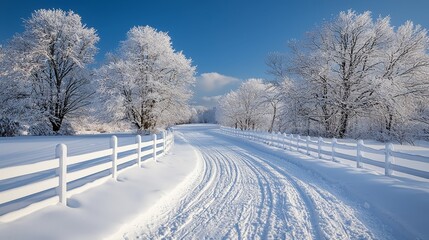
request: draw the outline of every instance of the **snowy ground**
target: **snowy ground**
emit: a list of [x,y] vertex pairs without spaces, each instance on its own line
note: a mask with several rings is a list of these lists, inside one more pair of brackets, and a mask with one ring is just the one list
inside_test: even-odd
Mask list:
[[341,164],[305,157],[300,154],[276,149],[237,138],[225,136],[218,129],[194,125],[179,128],[191,145],[195,146],[203,156],[203,167],[201,176],[188,193],[173,208],[158,212],[147,221],[132,224],[120,234],[115,236],[130,239],[140,238],[147,239],[170,238],[214,238],[250,239],[254,238],[271,239],[382,239],[427,238],[429,234],[426,224],[429,219],[429,186],[416,184],[412,186],[414,182],[407,182],[382,176],[368,170],[356,169]]
[[[93,134],[95,135],[60,136],[30,136],[8,137],[0,138],[0,167],[6,167],[37,162],[43,160],[53,159],[55,156],[55,146],[60,143],[67,144],[69,155],[77,155],[106,149],[110,147],[110,138],[114,135],[118,136],[118,146],[121,146],[135,143],[135,135],[131,134]],[[151,136],[145,136],[145,140]]]
[[427,183],[400,178],[390,178],[368,169],[359,169],[339,163],[321,160],[298,153],[283,150],[225,135],[214,125],[189,125],[176,128],[176,145],[160,164],[148,163],[144,169],[132,168],[121,174],[118,182],[111,182],[73,197],[69,203],[69,207],[52,206],[11,223],[0,224],[0,239],[97,239],[110,236],[111,239],[158,239],[162,238],[187,239],[217,238],[248,239],[285,239],[429,239],[429,187]]

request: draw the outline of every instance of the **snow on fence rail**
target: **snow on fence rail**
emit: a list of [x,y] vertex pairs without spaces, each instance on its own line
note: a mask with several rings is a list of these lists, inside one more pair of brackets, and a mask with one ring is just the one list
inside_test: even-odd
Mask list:
[[[322,160],[323,156],[328,156],[333,161],[337,161],[338,158],[356,162],[356,167],[363,168],[363,163],[378,167],[383,168],[386,176],[392,176],[395,171],[422,178],[429,179],[429,172],[419,169],[401,165],[395,163],[395,158],[399,158],[407,161],[424,163],[429,165],[429,157],[394,151],[394,146],[390,143],[386,143],[384,148],[378,149],[372,148],[364,144],[363,140],[359,140],[354,144],[349,144],[339,143],[335,138],[330,141],[326,141],[320,137],[315,140],[308,136],[304,137],[299,135],[275,133],[271,134],[266,132],[252,131],[244,131],[231,128],[221,127],[222,130],[229,134],[250,139],[250,140],[259,141],[270,145],[300,152],[304,151],[308,155],[315,153],[318,158]],[[366,156],[368,152],[368,155],[377,156],[384,158],[383,162],[374,157]],[[342,152],[339,150],[348,150]]]
[[[120,170],[121,171],[134,165],[141,166],[141,159],[145,157],[151,157],[155,161],[169,150],[174,143],[173,133],[170,131],[162,131],[162,138],[158,140],[155,134],[152,135],[152,140],[142,141],[140,135],[136,135],[136,143],[124,146],[118,147],[118,140],[116,136],[112,136],[109,149],[83,154],[71,156],[67,156],[67,146],[64,144],[57,144],[55,151],[55,158],[31,164],[8,167],[0,169],[0,181],[7,180],[49,170],[56,170],[56,176],[36,182],[30,182],[22,186],[12,188],[0,192],[0,204],[4,204],[24,198],[31,195],[43,192],[50,189],[55,189],[56,195],[11,212],[8,212],[0,216],[0,222],[9,222],[42,208],[51,205],[59,203],[63,205],[67,205],[67,198],[75,194],[80,193],[90,188],[101,184],[110,178],[117,179],[118,173],[118,166],[127,163],[133,163]],[[84,178],[94,174],[100,173],[109,169],[111,174],[99,178],[82,186],[75,188],[71,190],[67,190],[67,184]],[[68,171],[67,167],[76,164],[83,164],[92,160],[110,156],[111,161],[105,162],[73,171]],[[119,153],[124,153],[125,156],[118,157]],[[130,151],[135,151],[129,155]]]

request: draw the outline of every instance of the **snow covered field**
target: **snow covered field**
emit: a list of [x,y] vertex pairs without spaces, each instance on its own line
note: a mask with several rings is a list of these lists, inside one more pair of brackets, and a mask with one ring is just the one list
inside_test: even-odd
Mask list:
[[[109,148],[110,138],[114,135],[118,136],[118,146],[121,146],[135,143],[135,134],[97,134],[95,135],[60,136],[25,136],[0,138],[0,168],[12,166],[33,163],[42,160],[51,159],[55,157],[55,146],[60,143],[66,144],[70,155],[74,155],[92,152]],[[146,136],[146,140],[150,138],[150,136]]]
[[[196,239],[209,238],[318,239],[428,239],[429,205],[429,187],[427,183],[404,178],[390,178],[369,169],[359,169],[345,164],[322,160],[296,152],[284,150],[244,139],[226,135],[215,125],[184,125],[176,128],[176,145],[159,163],[147,162],[143,169],[132,168],[121,173],[117,182],[110,181],[103,185],[74,196],[68,203],[69,207],[55,206],[49,207],[13,222],[0,224],[0,239],[98,239],[102,238],[127,239],[191,238]],[[3,145],[9,140],[21,141],[18,137],[0,142],[0,162],[8,156],[2,166],[10,166],[14,152],[10,149],[18,147],[17,142]],[[85,137],[76,137],[76,142],[70,141],[79,152],[91,147],[103,149],[102,143],[94,141],[85,142]],[[31,149],[27,143],[25,149],[40,159],[45,153]],[[135,136],[124,137],[123,142],[133,143]],[[26,158],[22,155],[17,158],[23,163]],[[37,141],[37,146],[44,147],[43,143]]]

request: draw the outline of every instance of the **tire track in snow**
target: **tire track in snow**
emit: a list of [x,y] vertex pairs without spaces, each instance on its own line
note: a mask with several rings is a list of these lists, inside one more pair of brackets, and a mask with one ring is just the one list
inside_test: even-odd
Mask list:
[[[308,201],[304,201],[306,204],[299,200],[307,197],[299,191],[297,191],[298,188],[290,181],[280,181],[277,183],[271,183],[274,185],[280,185],[286,187],[284,188],[289,190],[283,193],[288,195],[284,197],[285,203],[296,208],[297,209],[304,210],[305,215],[299,214],[292,212],[289,216],[287,213],[281,212],[283,216],[283,220],[286,222],[285,225],[289,225],[289,229],[296,230],[300,228],[300,233],[296,236],[288,236],[291,237],[303,237],[307,239],[313,237],[320,238],[320,235],[318,229],[314,230],[314,226],[316,226],[315,221],[310,219],[315,218],[312,210],[308,210]],[[263,173],[268,174],[271,179],[281,179],[270,171],[261,171],[257,165],[253,161],[249,160],[244,160],[246,158],[254,160],[256,158],[250,155],[241,153],[241,158],[245,161],[249,167],[253,168],[258,174],[262,175]],[[284,204],[279,203],[279,208],[284,207]],[[284,194],[277,192],[278,195],[282,196]],[[293,221],[298,218],[301,221]],[[279,223],[275,223],[272,225],[276,225]],[[297,222],[302,224],[296,224]]]
[[[339,239],[349,238],[354,239],[368,239],[375,238],[374,234],[355,216],[355,211],[350,207],[339,200],[328,191],[323,189],[326,184],[321,180],[315,182],[318,186],[306,182],[314,182],[314,177],[298,167],[266,152],[253,149],[250,154],[245,151],[240,152],[243,156],[254,160],[254,164],[259,162],[259,167],[266,168],[268,172],[278,173],[282,176],[287,177],[297,190],[299,191],[312,215],[312,224],[316,227],[315,236],[318,239],[324,238],[328,239],[332,238]],[[294,171],[287,171],[279,166],[281,161],[283,165],[287,164]],[[378,234],[378,237],[391,238],[391,235]]]
[[158,239],[184,238],[199,239],[217,238],[250,239],[323,239],[327,238],[348,239],[367,239],[376,238],[360,219],[356,211],[336,197],[321,179],[310,175],[297,166],[264,152],[252,148],[236,139],[223,136],[210,130],[206,131],[188,131],[184,129],[180,129],[189,142],[201,152],[203,164],[202,175],[190,190],[188,194],[182,198],[178,204],[160,213],[161,217],[150,224],[145,223],[131,238]]

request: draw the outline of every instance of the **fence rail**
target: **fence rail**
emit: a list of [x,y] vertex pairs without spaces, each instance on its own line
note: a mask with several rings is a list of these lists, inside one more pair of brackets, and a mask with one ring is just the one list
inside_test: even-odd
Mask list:
[[[4,180],[8,180],[33,174],[56,169],[56,174],[46,179],[29,182],[22,186],[14,187],[0,192],[0,204],[5,204],[14,201],[18,201],[23,198],[46,191],[50,189],[55,189],[57,195],[32,203],[27,206],[4,214],[0,216],[0,222],[9,222],[42,208],[59,203],[66,206],[67,198],[77,193],[80,193],[94,186],[101,184],[107,180],[112,178],[116,180],[118,175],[118,166],[124,164],[129,164],[120,170],[121,171],[136,165],[140,167],[142,158],[151,157],[147,159],[157,161],[157,157],[164,155],[174,144],[174,137],[172,131],[162,131],[162,138],[157,139],[156,134],[152,135],[152,140],[142,141],[140,135],[136,135],[136,143],[124,146],[118,147],[118,140],[116,136],[112,136],[109,149],[78,155],[68,156],[67,151],[67,146],[64,144],[57,144],[55,151],[55,158],[31,164],[9,167],[0,169],[0,181]],[[110,174],[106,176],[102,176],[73,189],[68,190],[67,185],[69,183],[81,180],[89,176],[100,173],[110,169]],[[67,168],[72,165],[85,164],[97,159],[110,156],[110,160],[76,170],[71,171]],[[122,155],[118,159],[118,154]]]
[[[429,179],[429,172],[423,170],[401,165],[395,164],[395,158],[399,158],[408,161],[429,164],[429,157],[401,152],[395,151],[392,143],[386,143],[384,147],[380,149],[373,148],[363,144],[363,139],[350,144],[340,143],[335,138],[327,141],[320,137],[316,139],[308,136],[304,137],[299,135],[261,132],[257,131],[245,131],[221,126],[221,130],[230,135],[247,138],[247,139],[262,142],[272,146],[295,151],[304,152],[308,155],[315,153],[318,158],[322,159],[322,155],[328,156],[332,161],[336,161],[340,158],[356,162],[356,167],[363,168],[363,163],[378,167],[383,168],[386,176],[392,176],[395,171],[422,178]],[[384,157],[384,161],[380,161],[365,154],[365,153],[380,156],[379,159]],[[340,152],[338,150],[347,150],[349,153]]]

